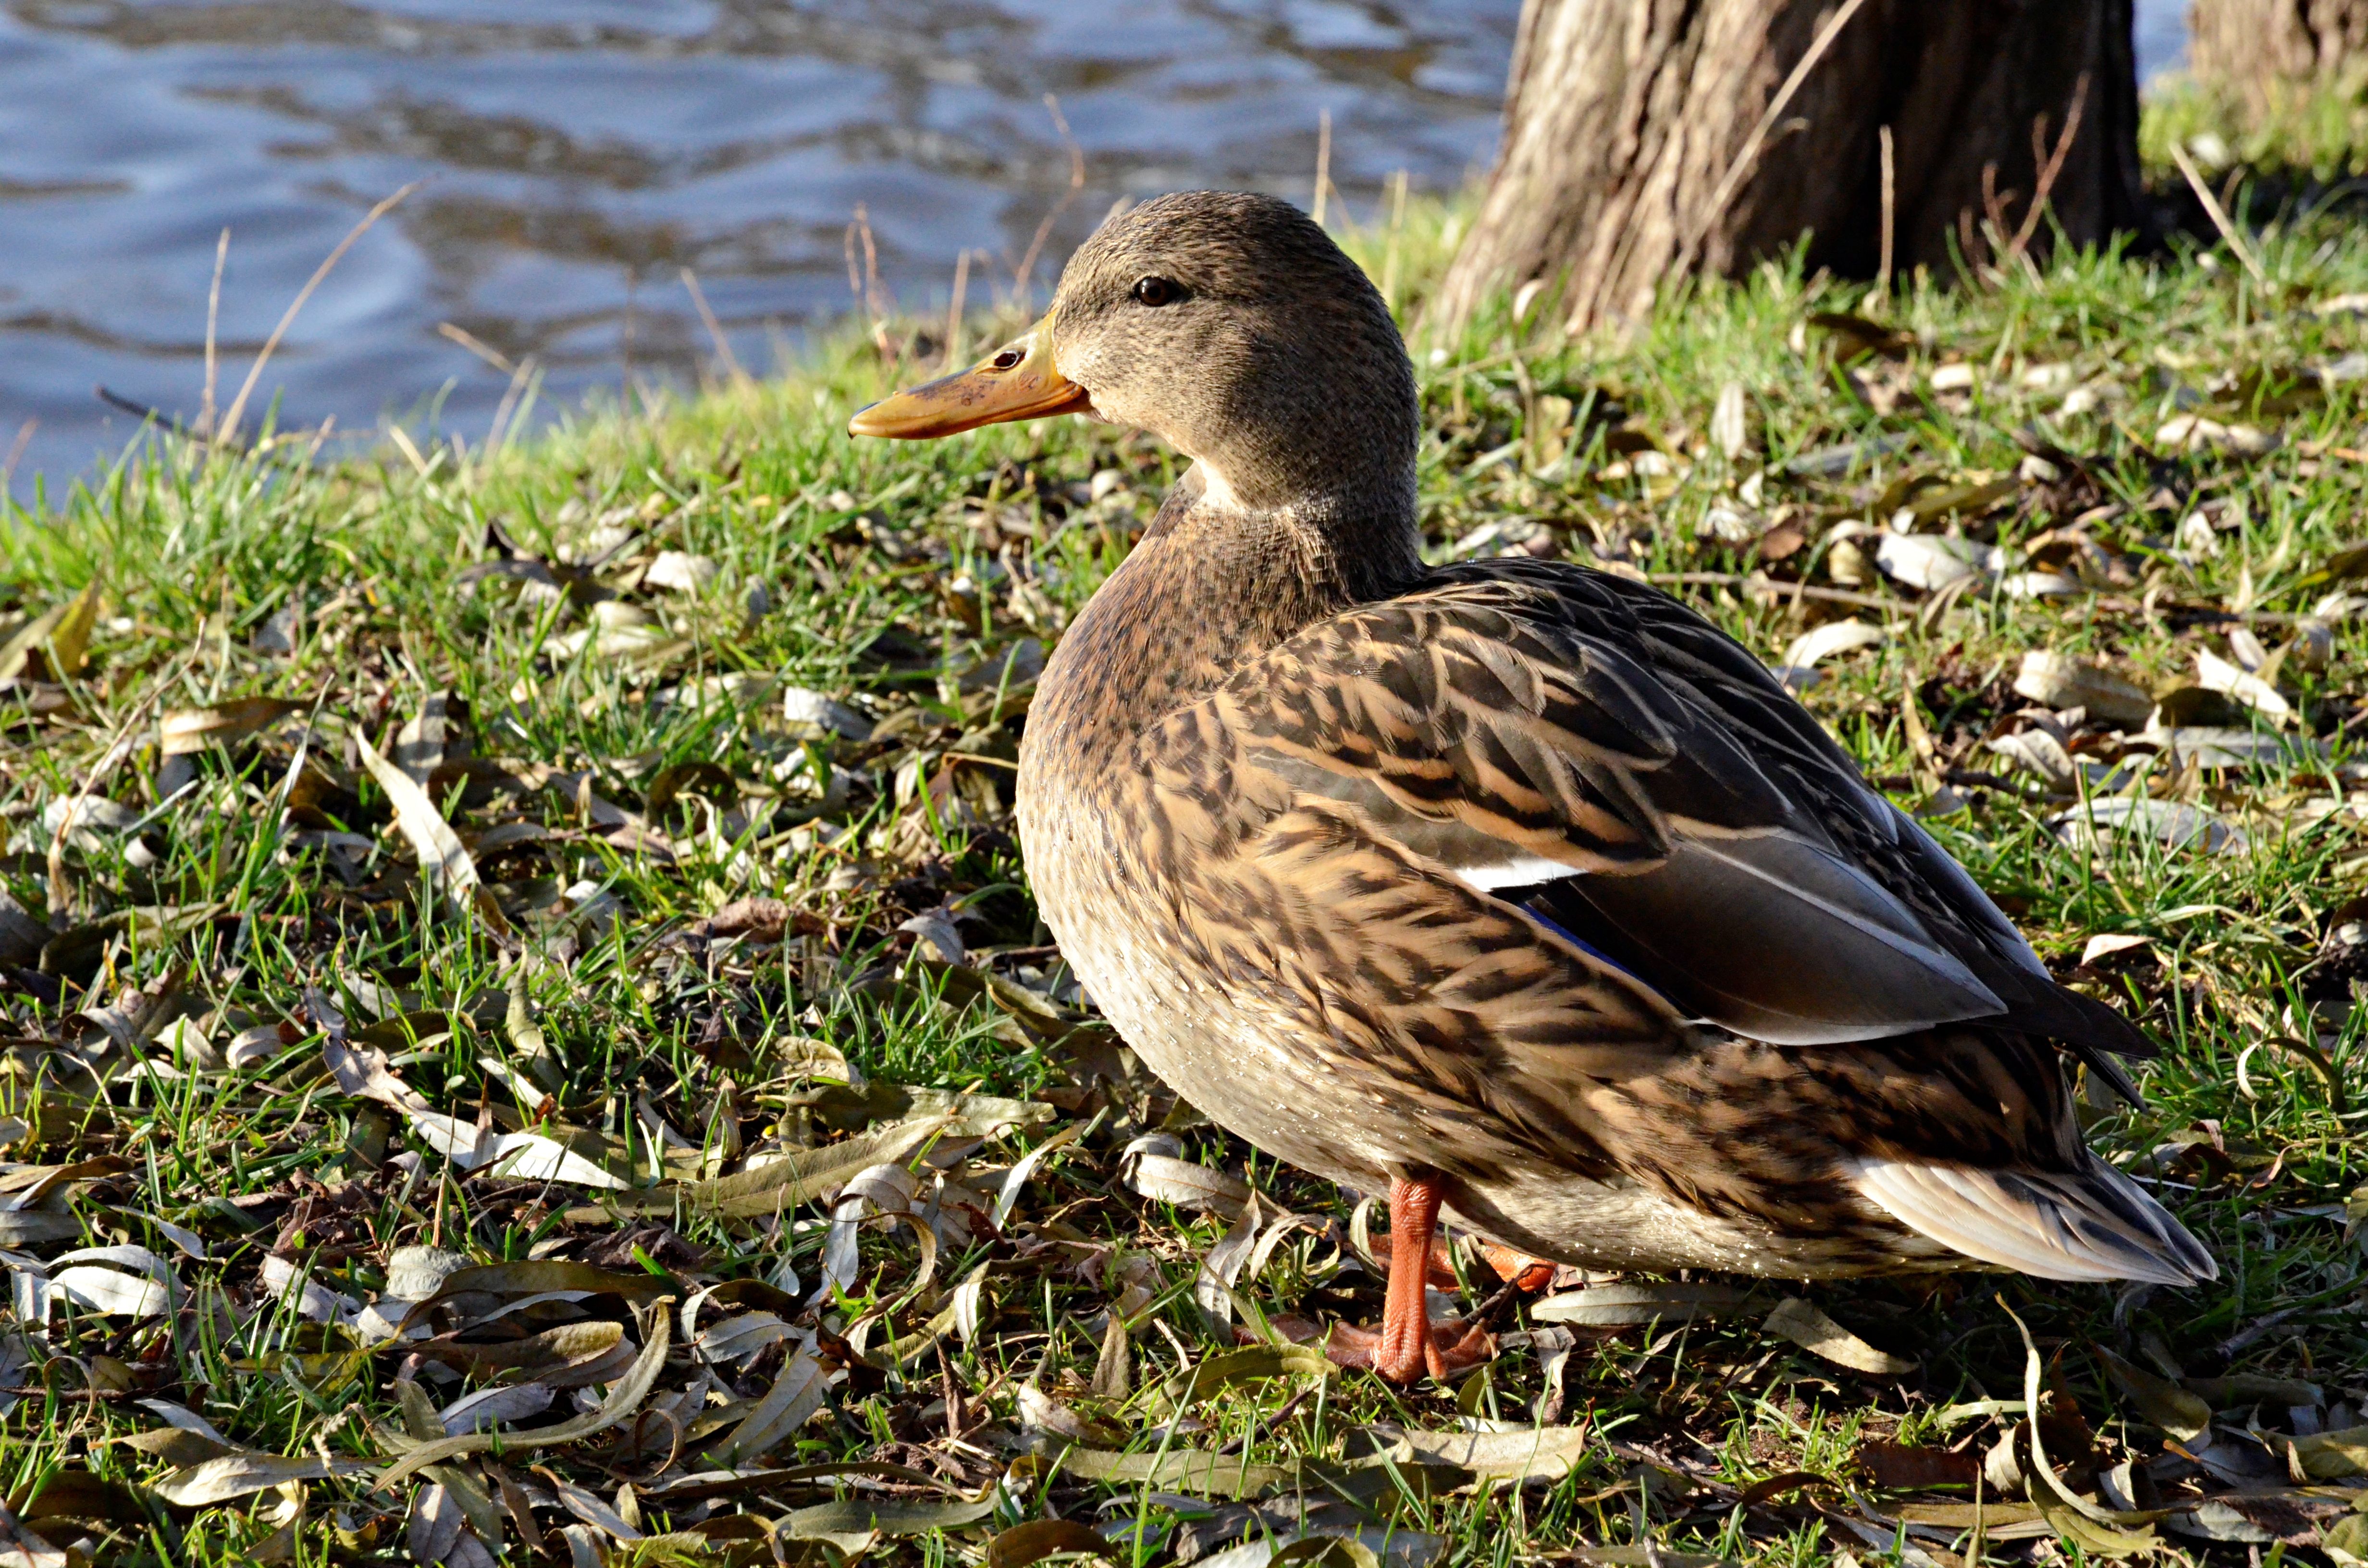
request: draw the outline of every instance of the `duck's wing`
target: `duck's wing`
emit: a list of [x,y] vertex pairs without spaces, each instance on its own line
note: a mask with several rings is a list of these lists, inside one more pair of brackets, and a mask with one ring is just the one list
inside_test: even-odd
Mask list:
[[1497,899],[1518,904],[1692,1014],[1750,1038],[1793,1046],[1873,1040],[1969,1019],[2060,1040],[2128,1088],[2104,1051],[2143,1051],[2146,1042],[2112,1010],[2057,986],[2005,916],[1918,825],[1867,786],[1852,762],[1747,651],[1665,594],[1595,572],[1545,562],[1494,562],[1442,570],[1417,591],[1320,621],[1256,661],[1209,699],[1207,718],[1228,731],[1241,763],[1348,809],[1363,827]]

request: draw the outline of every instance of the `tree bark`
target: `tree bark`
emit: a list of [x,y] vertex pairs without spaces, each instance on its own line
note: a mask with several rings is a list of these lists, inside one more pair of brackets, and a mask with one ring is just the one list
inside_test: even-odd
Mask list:
[[2190,72],[2196,80],[2224,91],[2257,117],[2270,109],[2274,98],[2291,90],[2328,86],[2359,88],[2368,73],[2368,0],[2194,0],[2190,12],[2191,43]]
[[[2044,192],[2055,221],[2076,245],[2098,242],[2141,221],[2132,0],[1865,0],[1846,18],[1834,0],[1526,0],[1508,82],[1505,137],[1478,215],[1443,281],[1433,315],[1460,324],[1495,288],[1536,282],[1573,332],[1642,315],[1666,279],[1697,271],[1733,276],[1808,237],[1808,264],[1873,277],[1881,260],[1884,223],[1882,131],[1893,140],[1895,266],[1978,264],[2021,234],[2032,248],[2048,242],[2047,224],[2032,220],[2032,197],[2078,103],[2078,121]],[[1829,34],[1764,132],[1760,124],[1822,32]]]

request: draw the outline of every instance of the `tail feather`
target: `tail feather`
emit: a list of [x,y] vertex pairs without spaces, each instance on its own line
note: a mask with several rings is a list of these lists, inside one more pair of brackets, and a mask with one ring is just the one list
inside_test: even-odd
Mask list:
[[1966,1166],[1869,1158],[1852,1162],[1850,1179],[1862,1197],[1914,1231],[1977,1260],[2044,1278],[2097,1282],[2129,1278],[2180,1287],[2218,1278],[2215,1260],[2178,1221],[2123,1173],[2094,1157],[2078,1173],[1978,1169]]

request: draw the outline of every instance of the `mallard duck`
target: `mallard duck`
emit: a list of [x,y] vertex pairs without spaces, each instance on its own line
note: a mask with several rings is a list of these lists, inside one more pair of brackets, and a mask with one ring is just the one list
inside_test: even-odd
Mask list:
[[2148,1193],[2083,1144],[2063,1057],[2137,1097],[2116,1059],[2151,1048],[2112,1008],[2057,984],[2011,923],[1921,826],[1885,799],[1759,660],[1690,608],[1645,584],[1574,564],[1515,557],[1427,567],[1417,550],[1417,384],[1391,313],[1362,271],[1296,208],[1263,196],[1206,192],[1162,197],[1110,218],[1075,255],[1035,329],[971,369],[894,395],[854,416],[854,434],[916,438],[1071,411],[1149,430],[1193,460],[1140,542],[1074,620],[1042,675],[1020,746],[1017,818],[1041,911],[1096,1004],[1151,1066],[1214,1120],[1275,1156],[1391,1202],[1391,1265],[1381,1331],[1335,1330],[1333,1353],[1397,1380],[1451,1371],[1490,1352],[1485,1334],[1428,1322],[1422,1287],[1440,1220],[1536,1258],[1610,1269],[1709,1269],[1798,1279],[1987,1267],[2060,1280],[2187,1284],[2216,1277],[2213,1257]]

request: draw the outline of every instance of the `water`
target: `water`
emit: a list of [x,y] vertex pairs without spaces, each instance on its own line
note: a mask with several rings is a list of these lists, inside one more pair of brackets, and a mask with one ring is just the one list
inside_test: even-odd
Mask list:
[[513,362],[532,355],[558,403],[624,379],[681,382],[714,360],[680,271],[692,268],[742,363],[769,369],[805,327],[848,308],[845,231],[859,202],[868,209],[883,282],[908,304],[946,299],[958,252],[981,247],[972,300],[1009,272],[1068,185],[1071,160],[1042,97],[1056,94],[1087,172],[1048,241],[1040,283],[1119,196],[1212,185],[1311,195],[1321,113],[1334,119],[1333,177],[1360,218],[1370,216],[1397,168],[1420,187],[1453,187],[1490,157],[1519,0],[13,0],[0,14],[0,457],[32,420],[15,489],[38,470],[53,484],[120,450],[140,422],[100,403],[93,385],[187,419],[199,407],[209,288],[220,231],[231,230],[219,323],[224,403],[304,279],[373,201],[413,179],[425,185],[344,256],[271,361],[258,397],[280,393],[283,423],[370,432],[385,417],[422,418],[477,440],[486,430],[510,379],[438,331],[450,322]]
[[[530,357],[548,375],[546,408],[627,380],[681,383],[713,365],[713,350],[679,274],[693,270],[741,362],[761,371],[849,304],[844,239],[858,203],[869,210],[882,282],[907,304],[942,303],[959,251],[983,249],[975,290],[1009,273],[1068,186],[1070,156],[1042,98],[1054,93],[1086,161],[1087,183],[1053,227],[1039,282],[1117,197],[1204,185],[1310,195],[1322,112],[1335,121],[1333,176],[1361,218],[1401,167],[1419,188],[1455,186],[1491,155],[1519,0],[11,0],[0,13],[0,461],[19,440],[14,489],[77,476],[122,449],[140,421],[100,402],[94,386],[185,419],[199,407],[209,289],[220,232],[231,230],[221,298],[222,402],[313,269],[373,201],[414,179],[424,186],[343,258],[272,359],[257,397],[280,396],[282,423],[369,434],[388,417],[434,420],[474,441],[486,432],[510,378],[438,330],[450,323],[512,363]],[[2183,44],[2182,0],[2139,0],[2141,69],[2174,64]]]
[[2188,42],[2186,18],[2189,0],[2136,0],[2134,40],[2138,78],[2143,84],[2184,66]]

